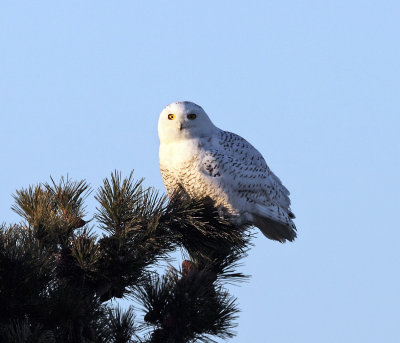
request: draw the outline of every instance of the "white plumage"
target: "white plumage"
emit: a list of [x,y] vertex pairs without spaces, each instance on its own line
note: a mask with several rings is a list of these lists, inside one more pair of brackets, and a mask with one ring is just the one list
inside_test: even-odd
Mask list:
[[159,156],[161,173],[167,192],[170,196],[178,188],[184,190],[189,196],[199,198],[209,197],[221,213],[237,224],[250,224],[256,226],[269,238],[283,242],[287,240],[292,241],[296,236],[296,228],[292,220],[294,216],[290,209],[289,191],[284,187],[278,177],[270,170],[261,154],[248,142],[243,138],[233,133],[221,130],[214,125],[201,107],[193,103],[184,101],[173,103],[164,108],[160,115],[158,123],[158,131],[160,142]]

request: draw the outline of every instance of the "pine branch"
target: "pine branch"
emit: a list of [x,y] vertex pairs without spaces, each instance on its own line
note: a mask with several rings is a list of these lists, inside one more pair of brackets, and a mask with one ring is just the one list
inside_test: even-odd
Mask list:
[[54,261],[50,252],[43,248],[40,242],[34,236],[32,231],[28,228],[18,225],[14,225],[7,227],[3,225],[0,231],[0,303],[2,306],[0,313],[0,322],[7,320],[22,318],[27,308],[34,312],[39,310],[51,284],[53,277]]
[[144,319],[150,332],[149,342],[177,342],[212,341],[210,336],[216,336],[225,339],[234,336],[232,329],[238,311],[235,301],[221,285],[222,280],[233,282],[243,280],[244,274],[235,272],[238,261],[245,256],[252,237],[249,233],[248,227],[238,227],[225,220],[220,218],[217,212],[207,200],[201,199],[190,200],[177,193],[164,209],[158,223],[160,229],[169,232],[176,245],[185,249],[192,261],[184,261],[181,273],[172,267],[163,277],[149,273],[144,281],[134,289],[134,297],[141,305],[146,313]]
[[235,300],[226,290],[216,284],[216,274],[208,270],[194,268],[189,272],[180,272],[172,268],[161,279],[156,275],[149,274],[147,279],[135,291],[135,298],[143,306],[146,313],[144,319],[152,333],[147,342],[157,343],[162,342],[177,342],[211,341],[210,336],[216,336],[224,339],[232,337],[235,333],[231,330],[236,325],[232,323],[236,318],[238,310],[234,304]]
[[99,188],[95,198],[99,203],[100,207],[96,208],[98,212],[95,217],[100,224],[100,228],[112,234],[118,234],[123,233],[134,218],[135,213],[138,211],[138,203],[140,201],[143,190],[142,184],[143,178],[133,183],[133,172],[131,172],[128,178],[122,180],[119,172],[115,171],[111,175],[111,180],[104,179],[103,186]]
[[14,197],[15,203],[12,207],[13,210],[28,222],[29,226],[33,228],[36,237],[47,242],[60,243],[64,244],[68,239],[74,230],[87,224],[83,219],[85,213],[83,203],[84,199],[90,194],[90,190],[85,181],[74,182],[69,179],[61,178],[58,186],[52,178],[52,184],[46,184],[17,191]]
[[160,221],[160,225],[166,226],[172,233],[177,245],[185,249],[190,259],[202,268],[210,267],[224,279],[229,279],[232,281],[239,281],[247,276],[233,271],[239,266],[239,261],[247,255],[247,251],[250,247],[253,236],[250,231],[248,226],[238,226],[233,224],[227,220],[220,217],[217,211],[207,199],[186,199],[181,193],[177,193],[168,204]]
[[137,337],[136,333],[138,329],[135,322],[135,317],[134,308],[131,306],[125,311],[118,306],[114,308],[108,308],[106,315],[102,319],[99,323],[99,327],[101,334],[101,342],[127,343],[139,342],[139,338]]

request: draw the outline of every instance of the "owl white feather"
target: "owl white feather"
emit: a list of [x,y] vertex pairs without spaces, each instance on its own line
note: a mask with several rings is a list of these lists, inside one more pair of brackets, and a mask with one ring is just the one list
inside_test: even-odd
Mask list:
[[171,196],[177,189],[181,189],[191,197],[211,199],[222,215],[226,216],[236,224],[249,224],[258,227],[267,238],[282,242],[293,241],[296,236],[296,227],[292,220],[294,216],[290,208],[289,192],[282,184],[280,180],[269,168],[260,152],[243,138],[233,133],[221,130],[214,125],[201,107],[191,102],[184,101],[172,103],[164,108],[160,115],[158,123],[158,133],[160,141],[159,156],[161,173],[168,195]]

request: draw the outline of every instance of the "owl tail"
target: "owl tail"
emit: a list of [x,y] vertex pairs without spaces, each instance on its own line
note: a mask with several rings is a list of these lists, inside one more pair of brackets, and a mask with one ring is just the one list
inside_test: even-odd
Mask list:
[[280,212],[278,216],[275,210],[269,207],[258,205],[259,210],[257,214],[254,214],[254,225],[258,227],[265,236],[270,239],[279,241],[279,242],[283,243],[287,240],[292,242],[296,237],[296,227],[288,214]]
[[282,243],[286,242],[286,240],[293,241],[296,237],[296,231],[292,227],[282,223],[276,222],[267,218],[257,217],[255,224],[267,238],[278,241]]

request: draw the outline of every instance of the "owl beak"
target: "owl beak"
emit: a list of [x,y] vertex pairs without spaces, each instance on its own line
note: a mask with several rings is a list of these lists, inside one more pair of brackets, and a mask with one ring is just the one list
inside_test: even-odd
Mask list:
[[183,128],[183,126],[181,122],[179,125],[179,130],[181,131]]

